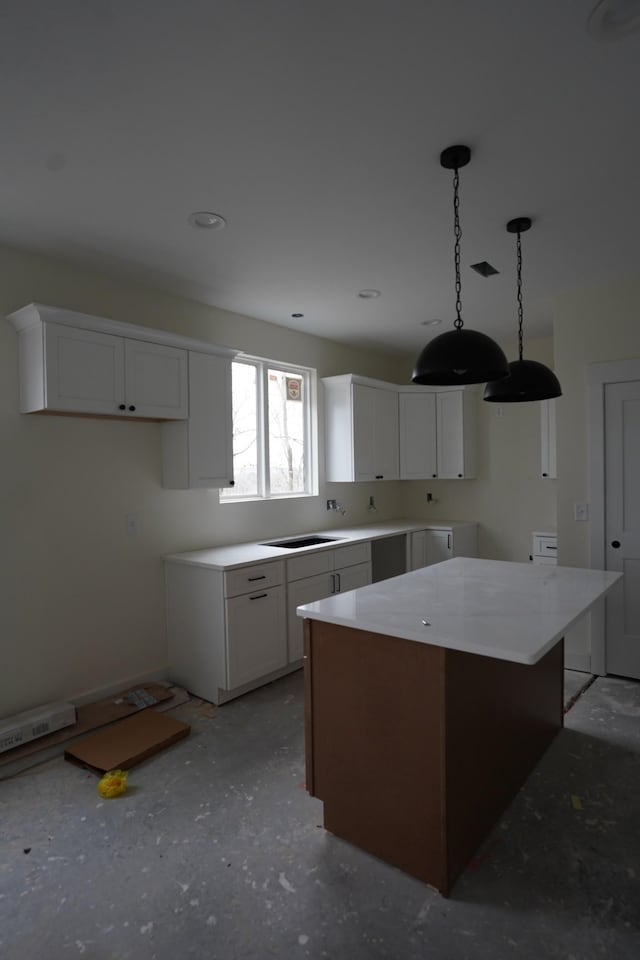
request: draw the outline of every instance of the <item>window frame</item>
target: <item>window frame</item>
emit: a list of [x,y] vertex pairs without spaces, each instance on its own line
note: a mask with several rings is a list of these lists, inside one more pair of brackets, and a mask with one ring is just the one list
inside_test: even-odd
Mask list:
[[[232,487],[221,488],[219,492],[219,503],[263,501],[304,498],[318,495],[318,460],[317,371],[313,368],[246,354],[240,352],[232,359],[232,385],[233,381],[233,364],[241,364],[254,367],[256,371],[256,447],[257,492],[241,494]],[[300,377],[302,382],[304,471],[304,490],[293,492],[271,492],[270,485],[269,380],[268,375],[270,369]]]

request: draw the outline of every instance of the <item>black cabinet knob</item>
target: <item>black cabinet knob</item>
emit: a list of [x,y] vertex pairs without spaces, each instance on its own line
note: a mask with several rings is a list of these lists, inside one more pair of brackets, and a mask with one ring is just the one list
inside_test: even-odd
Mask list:
[[135,405],[130,405],[128,409],[132,412],[136,410],[136,409]]
[[460,472],[458,475],[458,478],[462,478],[463,476],[462,472],[461,474]]
[[231,488],[232,487],[235,485],[235,481],[234,480],[230,480],[228,484]]
[[433,474],[432,475],[433,478],[437,478],[437,474],[435,473]]
[[548,475],[548,473],[543,472],[542,475],[543,477],[547,477]]
[[375,479],[383,479],[383,475],[377,475],[376,474]]
[[615,549],[616,549],[620,548],[621,544],[619,540],[614,540],[611,542],[611,546]]
[[125,404],[120,404],[118,408],[118,409],[123,410],[127,409]]

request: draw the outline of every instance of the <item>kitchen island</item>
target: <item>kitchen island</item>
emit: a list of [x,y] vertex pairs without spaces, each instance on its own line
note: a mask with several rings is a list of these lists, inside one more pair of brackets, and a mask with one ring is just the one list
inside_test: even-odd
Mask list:
[[307,790],[324,802],[325,829],[435,887],[445,895],[563,725],[563,636],[621,577],[613,572],[458,558],[299,607],[297,614],[305,619],[305,714]]

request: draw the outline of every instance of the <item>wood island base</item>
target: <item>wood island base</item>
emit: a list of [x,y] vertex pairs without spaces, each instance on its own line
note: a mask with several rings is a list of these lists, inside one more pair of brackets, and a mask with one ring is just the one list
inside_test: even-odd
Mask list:
[[307,790],[324,803],[324,826],[328,831],[431,885],[447,897],[454,882],[563,725],[563,643],[562,639],[533,667],[309,619],[305,619],[305,717]]

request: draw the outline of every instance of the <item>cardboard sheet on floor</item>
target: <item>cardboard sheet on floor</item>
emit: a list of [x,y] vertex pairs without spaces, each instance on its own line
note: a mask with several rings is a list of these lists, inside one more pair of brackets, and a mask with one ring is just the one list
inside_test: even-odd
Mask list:
[[147,709],[75,743],[65,749],[65,759],[78,763],[100,774],[115,769],[129,769],[144,760],[187,736],[190,731],[190,726],[165,714]]
[[124,690],[107,698],[77,706],[77,722],[73,725],[43,736],[26,744],[14,748],[0,755],[0,767],[42,751],[100,727],[132,715],[145,708],[143,704],[148,700],[153,700],[157,703],[167,702],[173,699],[177,688],[162,683],[145,683]]

